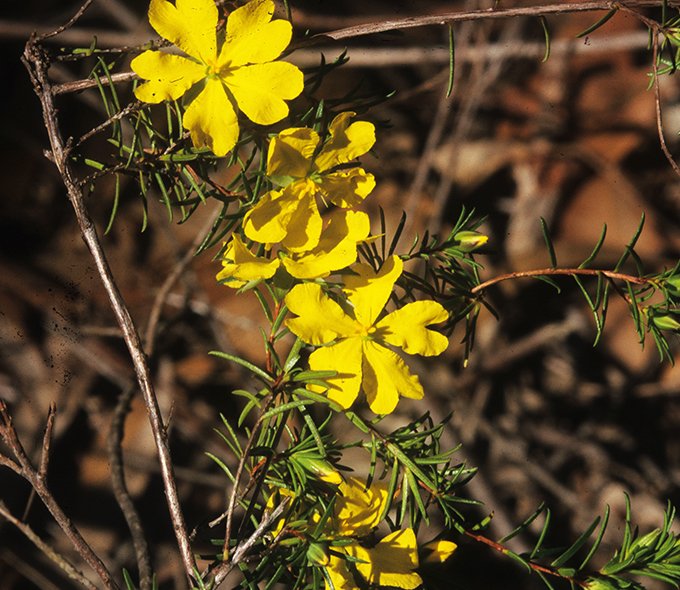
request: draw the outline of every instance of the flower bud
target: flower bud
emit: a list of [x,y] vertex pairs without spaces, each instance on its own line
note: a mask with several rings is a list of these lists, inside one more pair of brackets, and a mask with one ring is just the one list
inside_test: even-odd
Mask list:
[[680,295],[680,274],[676,274],[671,277],[665,280],[664,283],[665,286],[668,290],[672,294],[677,296]]
[[655,327],[661,330],[665,331],[680,332],[680,323],[673,313],[659,313],[651,316],[651,320]]
[[476,231],[460,231],[453,236],[453,240],[455,244],[456,249],[467,253],[475,251],[487,243],[489,237]]
[[612,590],[613,586],[606,582],[597,578],[592,578],[587,580],[583,586],[584,589],[589,590]]
[[326,566],[330,563],[330,558],[328,554],[327,549],[324,544],[316,542],[311,542],[307,550],[307,557],[309,562],[315,565],[320,566]]
[[321,480],[328,483],[339,485],[342,481],[340,474],[329,462],[323,459],[317,454],[301,452],[292,455],[291,460],[295,462],[306,471]]

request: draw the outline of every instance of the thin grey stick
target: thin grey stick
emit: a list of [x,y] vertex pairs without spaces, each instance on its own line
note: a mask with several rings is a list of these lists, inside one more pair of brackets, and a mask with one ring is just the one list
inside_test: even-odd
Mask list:
[[85,205],[83,195],[72,172],[69,160],[69,147],[64,141],[58,126],[51,85],[47,73],[49,66],[48,56],[40,44],[41,39],[33,37],[27,43],[22,60],[29,72],[35,91],[41,102],[44,121],[52,149],[46,154],[58,168],[77,218],[82,236],[90,251],[127,345],[144,399],[160,462],[166,496],[185,571],[190,584],[192,585],[196,566],[179,501],[171,460],[167,435],[153,387],[146,358],[139,335],[130,313],[119,291],[101,244],[94,224]]
[[88,544],[49,491],[45,479],[33,466],[23,448],[4,401],[0,398],[0,437],[11,450],[21,469],[20,475],[29,482],[53,517],[59,526],[67,536],[79,554],[98,576],[108,590],[119,590],[118,586],[105,565]]
[[60,568],[66,573],[68,577],[74,580],[89,590],[98,590],[96,586],[79,571],[65,558],[54,550],[51,546],[46,543],[32,530],[30,526],[13,516],[2,500],[0,500],[0,514],[21,531],[34,545]]
[[[473,21],[519,17],[537,17],[558,14],[601,11],[607,11],[619,7],[635,8],[658,7],[662,4],[660,0],[629,0],[624,3],[607,0],[596,0],[587,2],[573,3],[562,3],[502,9],[491,8],[482,10],[455,12],[406,18],[394,20],[388,20],[349,27],[315,35],[308,40],[301,42],[298,46],[306,46],[325,39],[340,40],[364,35],[425,26],[444,25],[456,22]],[[680,6],[680,0],[668,0],[667,6]]]

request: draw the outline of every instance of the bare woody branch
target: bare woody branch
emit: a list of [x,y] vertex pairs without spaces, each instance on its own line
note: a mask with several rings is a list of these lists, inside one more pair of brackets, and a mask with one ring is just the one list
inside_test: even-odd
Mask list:
[[[365,35],[425,26],[440,25],[445,25],[457,22],[503,19],[518,17],[542,17],[559,14],[586,12],[607,11],[624,6],[630,8],[660,7],[661,0],[630,0],[623,3],[606,0],[596,0],[587,2],[567,3],[500,9],[493,8],[481,10],[445,13],[393,20],[388,20],[349,27],[316,35],[297,46],[313,44],[325,39],[341,40]],[[667,5],[676,7],[680,5],[680,0],[668,0]]]
[[[69,146],[62,138],[57,119],[52,87],[48,77],[49,59],[38,38],[32,37],[27,43],[22,60],[29,72],[34,89],[41,102],[44,122],[49,138],[51,148],[47,155],[57,167],[76,215],[82,236],[90,251],[127,345],[144,399],[160,462],[165,491],[175,533],[188,580],[192,585],[196,566],[179,501],[166,432],[152,383],[146,357],[139,334],[128,309],[119,291],[101,244],[94,224],[85,205],[83,193],[71,169],[69,158]],[[115,582],[107,580],[111,589],[115,588]]]
[[[48,488],[44,473],[35,469],[28,457],[19,438],[5,403],[0,398],[0,437],[10,449],[20,468],[20,475],[29,482],[57,523],[70,540],[76,550],[97,575],[108,590],[119,590],[118,586],[105,565],[88,544],[54,498]],[[44,456],[42,463],[47,464]],[[48,431],[52,430],[48,423]],[[53,411],[50,418],[53,419]],[[42,449],[45,451],[45,444]],[[9,518],[6,513],[5,518]]]
[[51,560],[71,578],[88,590],[97,590],[96,586],[79,571],[64,557],[55,551],[51,546],[46,543],[25,523],[13,516],[9,511],[4,502],[0,501],[0,514],[15,526]]

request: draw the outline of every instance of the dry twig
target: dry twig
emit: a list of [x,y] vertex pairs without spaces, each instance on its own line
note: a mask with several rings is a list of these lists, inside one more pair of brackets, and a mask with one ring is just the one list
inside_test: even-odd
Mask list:
[[74,22],[87,6],[89,0],[69,24],[43,37],[31,37],[26,46],[22,60],[28,70],[35,91],[41,101],[44,123],[48,133],[51,149],[45,154],[57,167],[77,217],[82,236],[89,249],[107,293],[132,359],[139,384],[142,391],[161,466],[166,495],[186,574],[191,584],[196,568],[195,559],[191,549],[177,492],[166,433],[153,387],[145,354],[139,335],[128,308],[119,291],[101,244],[94,224],[85,205],[82,191],[72,171],[69,159],[70,144],[63,140],[59,128],[52,87],[48,77],[49,58],[41,43],[45,38],[53,36]]
[[[35,469],[27,455],[15,429],[6,404],[0,398],[0,437],[10,449],[16,461],[0,455],[3,464],[10,467],[18,474],[29,482],[57,523],[67,536],[80,556],[84,559],[101,580],[108,590],[119,590],[118,586],[105,565],[94,552],[68,517],[48,489],[45,474],[40,470]],[[49,436],[52,430],[51,424],[56,410],[52,403],[45,437],[43,443],[43,455],[40,467],[46,466],[50,443]],[[65,569],[66,565],[58,561],[61,567]],[[30,539],[35,543],[35,539],[29,535]]]

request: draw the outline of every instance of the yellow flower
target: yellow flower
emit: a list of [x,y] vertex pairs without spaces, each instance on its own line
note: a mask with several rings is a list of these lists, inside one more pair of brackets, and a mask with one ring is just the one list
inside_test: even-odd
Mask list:
[[330,137],[314,158],[320,139],[316,132],[308,128],[293,128],[285,130],[272,140],[269,148],[267,166],[268,175],[274,183],[284,187],[282,191],[269,191],[245,217],[244,228],[246,236],[255,241],[268,244],[279,242],[290,252],[308,251],[315,247],[320,238],[322,223],[315,197],[319,192],[324,200],[342,208],[353,207],[359,203],[373,190],[375,183],[374,176],[359,168],[337,171],[336,167],[347,163],[370,150],[375,141],[375,127],[369,122],[350,123],[353,112],[345,112],[335,117],[329,127]]
[[289,44],[293,30],[289,22],[281,20],[271,21],[275,4],[270,0],[254,0],[232,12],[228,17],[225,40],[218,50],[217,26],[219,15],[214,0],[177,0],[175,5],[165,0],[150,0],[149,21],[159,34],[176,45],[187,57],[156,51],[146,51],[132,61],[131,68],[142,78],[149,81],[136,88],[135,95],[140,100],[151,103],[178,99],[194,86],[197,94],[184,113],[183,124],[190,131],[194,145],[201,148],[205,142],[218,157],[227,154],[236,143],[239,133],[237,107],[256,124],[270,125],[286,117],[289,111],[284,100],[294,99],[303,90],[303,75],[297,67],[285,62],[273,62]]
[[309,365],[312,370],[337,370],[337,376],[326,379],[329,386],[328,397],[345,408],[351,407],[362,385],[371,410],[377,414],[391,413],[397,405],[399,395],[416,399],[423,398],[423,390],[417,376],[411,374],[401,357],[384,346],[388,344],[402,348],[406,353],[430,356],[441,354],[448,347],[448,340],[443,334],[427,329],[428,325],[445,321],[449,315],[440,304],[432,301],[419,301],[410,303],[376,322],[388,300],[395,281],[402,273],[403,263],[396,255],[385,262],[381,270],[376,274],[368,264],[358,264],[351,269],[358,274],[345,276],[345,291],[355,314],[349,316],[339,304],[325,296],[319,285],[310,283],[295,286],[285,299],[290,311],[300,317],[286,320],[287,327],[303,341],[316,346],[326,345],[310,354]]
[[[414,571],[419,566],[415,532],[411,529],[394,531],[371,549],[363,548],[357,541],[336,548],[356,560],[354,564],[356,568],[369,584],[392,586],[412,590],[422,584],[422,578]],[[388,486],[384,483],[375,483],[366,491],[366,481],[360,478],[347,478],[347,482],[339,486],[341,494],[336,500],[330,534],[333,538],[350,537],[360,537],[368,535],[378,522],[387,500]],[[335,589],[355,589],[357,586],[344,558],[332,554],[326,568]]]
[[331,526],[332,530],[342,535],[367,536],[379,523],[379,518],[388,499],[388,485],[383,482],[376,482],[366,491],[366,480],[361,478],[347,477],[346,482],[342,482],[339,486],[340,495],[336,499]]
[[246,246],[238,235],[234,235],[225,252],[223,262],[223,269],[217,276],[217,280],[234,279],[224,284],[233,287],[242,287],[247,281],[271,278],[281,265],[295,278],[304,279],[322,278],[355,262],[357,257],[357,243],[366,239],[370,231],[370,222],[366,213],[351,211],[338,211],[331,216],[328,224],[315,248],[308,252],[289,255],[284,252],[279,252],[279,257],[271,259],[255,256]]

